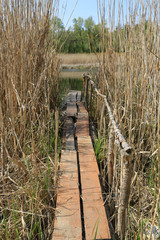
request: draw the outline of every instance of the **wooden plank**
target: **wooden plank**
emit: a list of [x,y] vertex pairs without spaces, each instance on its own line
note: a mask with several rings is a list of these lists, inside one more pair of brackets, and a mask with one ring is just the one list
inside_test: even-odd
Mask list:
[[88,115],[88,113],[84,106],[82,102],[77,102],[77,103],[79,110],[80,113],[87,113]]
[[77,106],[76,104],[78,92],[76,91],[70,91],[67,96],[66,103],[67,101],[67,110],[66,108],[67,116],[70,117],[75,117],[77,114]]
[[67,102],[67,107],[66,112],[68,117],[75,117],[77,114],[77,107],[76,102]]
[[77,155],[76,151],[65,151],[67,150],[63,151],[62,152],[60,168],[61,174],[59,182],[59,186],[57,199],[56,214],[54,228],[54,232],[52,238],[52,240],[73,240],[78,239],[76,240],[82,239],[81,221],[80,206],[79,193],[78,182],[77,159]]
[[80,102],[82,98],[82,94],[81,91],[77,91],[77,102]]
[[78,92],[73,90],[72,92],[72,90],[68,93],[67,98],[67,103],[68,101],[71,102],[76,102],[77,100],[77,98]]
[[85,108],[81,102],[78,102],[79,111],[78,114],[76,125],[76,136],[78,137],[82,137],[89,136],[89,118],[88,113]]
[[89,136],[89,119],[88,114],[79,113],[78,116],[76,124],[76,136],[78,137],[82,137]]
[[65,149],[68,150],[75,150],[75,146],[74,133],[74,125],[73,118],[69,117],[71,118],[67,118],[65,125],[66,123],[66,130],[65,145]]
[[86,236],[86,240],[94,239],[97,230],[96,240],[97,239],[111,239],[109,228],[102,197],[101,188],[98,176],[99,172],[93,147],[92,146],[91,138],[89,137],[78,137],[78,146],[79,154],[80,172],[81,178],[82,194],[84,214],[84,219]]
[[[78,138],[79,159],[81,180],[82,196],[84,215],[84,219],[86,239],[87,240],[91,239],[111,239],[107,219],[104,208],[100,184],[98,176],[99,172],[90,136],[89,135],[89,116],[83,104],[79,101],[81,97],[81,93],[78,91],[72,91],[68,94],[67,101],[67,118],[65,128],[65,148],[69,150],[62,151],[60,170],[59,188],[58,191],[55,224],[55,228],[52,240],[73,239],[82,239],[82,234],[81,217],[78,181],[77,158],[77,154],[75,150],[74,129],[74,118],[77,118],[76,127],[76,134]],[[79,112],[77,117],[77,108],[76,101],[79,107]],[[97,232],[96,238],[95,237],[96,230]]]

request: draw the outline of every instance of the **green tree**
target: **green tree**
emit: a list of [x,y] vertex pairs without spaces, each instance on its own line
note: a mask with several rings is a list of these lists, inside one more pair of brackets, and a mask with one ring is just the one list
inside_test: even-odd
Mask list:
[[[73,28],[69,28],[68,30],[65,30],[63,23],[60,18],[54,18],[54,19],[51,24],[51,27],[54,45],[55,47],[55,42],[57,45],[57,49],[65,53],[81,53],[86,52],[86,53],[98,51],[99,53],[102,49],[102,25],[100,24],[95,24],[92,17],[90,17],[85,20],[83,18],[79,17],[78,19],[74,18],[73,21]],[[106,39],[104,39],[105,45],[107,44],[107,33],[106,35]],[[105,32],[107,32],[106,28],[104,26]]]
[[94,51],[99,52],[100,52],[101,48],[101,43],[100,45],[101,41],[102,28],[101,24],[96,24],[98,25],[94,25],[93,32],[93,39],[94,47]]
[[90,17],[86,19],[84,25],[87,32],[89,47],[90,47],[90,51],[93,52],[94,46],[93,47],[94,43],[93,36],[93,31],[95,24],[92,17]]
[[77,32],[81,32],[83,28],[84,22],[83,18],[79,17],[78,19],[74,18],[73,20],[74,26],[74,31]]
[[85,21],[84,25],[86,30],[89,32],[93,32],[94,27],[95,25],[94,21],[92,17],[88,17]]
[[63,30],[65,30],[64,25],[61,19],[57,17],[54,17],[50,25],[50,29],[51,33],[53,36],[53,43],[56,48],[59,49],[63,43],[64,39],[64,36],[63,35],[65,31]]
[[74,25],[73,28],[74,26],[74,31],[75,35],[74,36],[74,40],[75,52],[84,52],[84,47],[83,38],[84,26],[83,28],[84,22],[83,18],[79,17],[78,19],[74,18],[73,21]]

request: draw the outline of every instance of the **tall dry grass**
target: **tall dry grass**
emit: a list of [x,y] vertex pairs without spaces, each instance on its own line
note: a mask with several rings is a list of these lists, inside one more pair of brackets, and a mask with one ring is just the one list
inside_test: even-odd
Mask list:
[[54,136],[54,116],[51,112],[51,108],[56,109],[58,86],[58,67],[59,65],[54,48],[50,29],[52,20],[58,7],[58,1],[53,1],[49,0],[45,1],[15,0],[1,0],[0,3],[0,151],[0,235],[0,239],[49,239],[54,213],[54,207],[55,201],[54,197],[55,189],[54,174],[55,168],[53,156]]
[[97,63],[97,58],[96,54],[92,53],[88,54],[84,53],[80,53],[76,54],[59,54],[59,57],[61,61],[62,65],[93,65]]
[[[159,1],[125,1],[128,7],[126,11],[123,1],[119,0],[118,2],[112,1],[106,1],[106,11],[101,11],[103,21],[105,17],[104,12],[111,17],[107,23],[110,29],[103,37],[104,41],[101,43],[107,46],[103,54],[103,64],[99,64],[99,71],[95,76],[95,81],[97,86],[103,94],[107,95],[119,127],[129,143],[134,149],[133,160],[134,165],[128,211],[127,215],[129,215],[125,239],[157,239],[160,234],[160,207],[159,203],[160,191],[160,121],[160,69],[159,65],[160,57],[160,37],[159,33],[160,19],[160,8]],[[109,200],[111,212],[111,217],[115,225],[115,229],[117,232],[117,217],[120,181],[122,166],[119,151],[115,144],[114,171],[114,175],[113,184],[111,192],[107,197]],[[105,147],[108,140],[108,135],[106,136],[108,121],[107,113],[100,133],[101,136],[100,145],[106,149],[100,150],[102,173],[104,183],[106,190],[108,187],[106,180],[107,174],[107,150]],[[101,117],[102,104],[99,99],[94,97],[92,107],[92,115],[100,131],[100,126],[99,121]],[[115,13],[118,5],[118,14]],[[119,23],[115,29],[116,22]],[[104,9],[102,4],[101,9]]]

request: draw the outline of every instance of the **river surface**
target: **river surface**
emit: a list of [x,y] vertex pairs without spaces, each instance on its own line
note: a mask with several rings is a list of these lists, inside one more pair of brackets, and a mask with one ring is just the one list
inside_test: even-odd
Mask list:
[[82,75],[87,71],[83,70],[78,70],[73,69],[69,70],[66,70],[60,73],[59,89],[60,91],[62,101],[62,105],[65,101],[65,98],[67,94],[70,90],[78,90],[83,92],[83,84]]

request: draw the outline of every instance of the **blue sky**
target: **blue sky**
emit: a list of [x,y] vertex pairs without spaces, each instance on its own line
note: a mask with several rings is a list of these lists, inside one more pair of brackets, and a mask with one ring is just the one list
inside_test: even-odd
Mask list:
[[[96,24],[98,24],[100,21],[99,14],[97,10],[97,0],[59,0],[59,16],[62,20],[64,24],[66,27],[67,29],[69,26],[73,26],[73,20],[74,18],[83,17],[81,18],[86,19],[91,16],[92,16],[95,23]],[[115,0],[115,25],[117,25],[118,19],[118,10],[120,6],[119,7],[119,2],[123,3],[122,4],[123,9],[123,13],[125,16],[127,12],[128,14],[128,0]],[[114,1],[110,0],[111,1],[105,0],[98,0],[99,3],[105,2],[105,14],[107,22],[108,27],[109,27],[108,22],[109,24],[109,10],[110,6],[108,4],[109,2],[113,3],[111,5],[111,9]],[[121,23],[126,20],[124,19],[120,19]],[[71,17],[71,15],[72,11],[73,13]],[[73,10],[74,8],[74,12]]]
[[[113,28],[117,26],[119,21],[121,25],[126,24],[126,20],[129,24],[131,22],[131,18],[129,18],[129,8],[130,10],[130,16],[134,15],[135,4],[137,7],[138,12],[136,14],[136,22],[138,22],[140,17],[141,17],[141,5],[142,5],[141,1],[137,0],[58,0],[59,4],[59,12],[58,17],[61,18],[62,22],[63,22],[65,27],[68,28],[73,26],[73,20],[74,18],[83,17],[81,18],[86,19],[91,16],[92,16],[95,23],[97,25],[100,21],[99,12],[97,9],[97,2],[101,4],[105,2],[105,18],[107,23],[107,27],[110,28],[111,26],[111,19],[109,19],[109,10],[111,10],[110,12],[112,16],[112,21],[114,18],[114,25],[112,25]],[[148,9],[148,11],[151,10],[151,4],[152,0],[144,0],[145,5]],[[115,11],[112,11],[114,2],[115,2]],[[119,15],[121,16],[119,20]],[[158,1],[160,0],[155,0]],[[120,10],[120,15],[119,13]]]
[[[95,23],[97,24],[98,22],[97,4],[97,0],[78,0],[78,3],[77,0],[60,0],[59,16],[62,20],[65,26],[67,23],[68,19],[69,20],[69,22],[67,26],[68,29],[68,27],[73,25],[73,22],[72,22],[74,18],[83,17],[81,18],[86,19],[91,16],[92,16]],[[73,10],[76,3],[77,1],[77,4],[73,13],[70,19],[69,18]],[[63,19],[63,15],[64,13],[64,17]],[[65,7],[66,8],[66,12],[65,9]],[[65,11],[65,14],[64,12]]]

